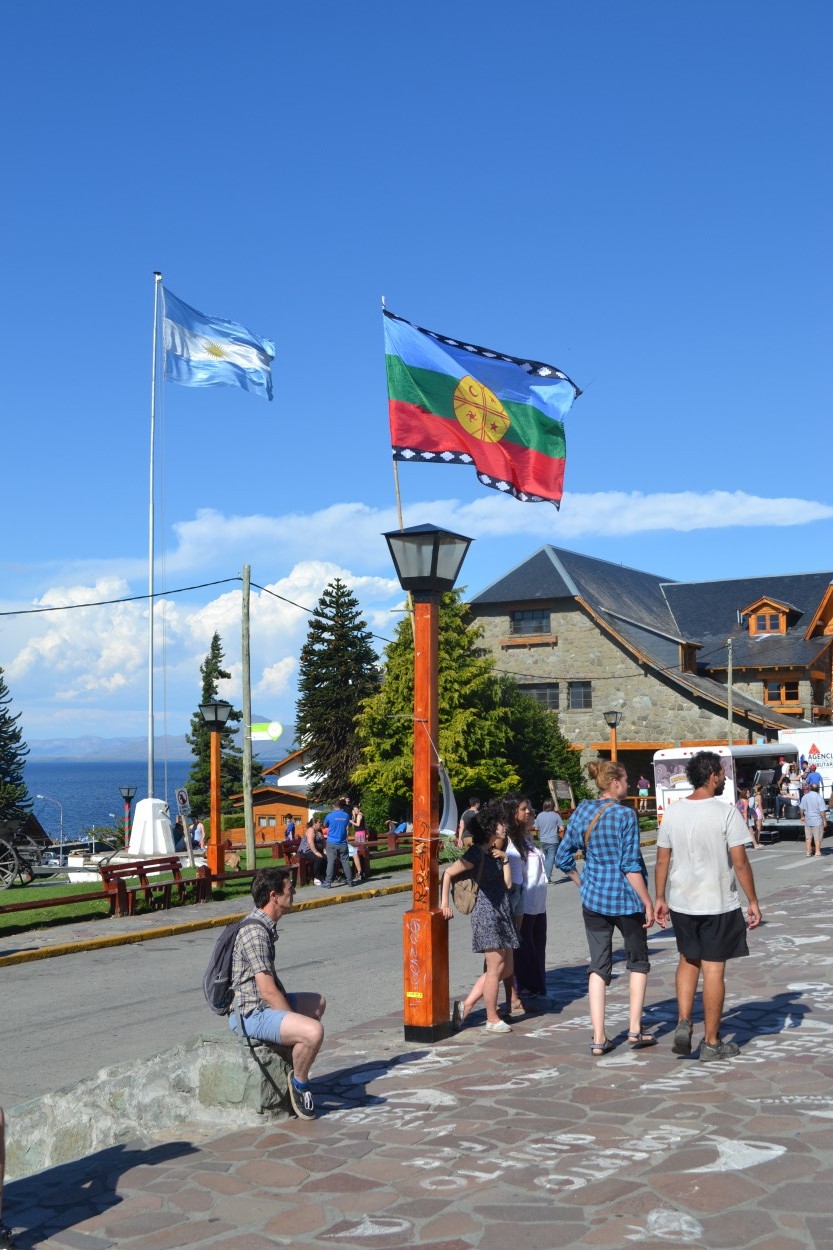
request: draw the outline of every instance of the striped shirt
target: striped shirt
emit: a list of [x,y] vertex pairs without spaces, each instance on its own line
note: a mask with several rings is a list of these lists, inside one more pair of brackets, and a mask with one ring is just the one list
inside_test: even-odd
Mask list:
[[561,871],[568,873],[574,870],[576,852],[584,849],[585,863],[579,887],[583,906],[590,911],[609,916],[629,915],[644,912],[644,905],[627,879],[625,874],[639,872],[647,883],[647,871],[639,847],[639,831],[637,818],[633,810],[618,803],[608,806],[593,826],[587,847],[584,842],[585,831],[598,809],[611,800],[582,800],[570,818],[563,838],[556,853],[556,864]]

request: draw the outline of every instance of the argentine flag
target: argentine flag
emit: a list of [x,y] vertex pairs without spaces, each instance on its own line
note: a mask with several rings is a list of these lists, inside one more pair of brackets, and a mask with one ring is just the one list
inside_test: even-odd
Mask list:
[[243,326],[223,319],[205,316],[165,290],[163,294],[164,306],[164,326],[165,378],[186,386],[233,385],[272,400],[271,365],[275,355],[274,343],[258,336]]

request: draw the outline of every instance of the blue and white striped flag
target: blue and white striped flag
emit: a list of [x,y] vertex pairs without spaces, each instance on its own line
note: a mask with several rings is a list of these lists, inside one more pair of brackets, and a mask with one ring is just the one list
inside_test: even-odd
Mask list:
[[272,400],[271,365],[275,355],[275,347],[271,341],[256,335],[242,325],[219,318],[205,316],[165,290],[163,294],[164,304],[165,378],[186,386],[233,385]]

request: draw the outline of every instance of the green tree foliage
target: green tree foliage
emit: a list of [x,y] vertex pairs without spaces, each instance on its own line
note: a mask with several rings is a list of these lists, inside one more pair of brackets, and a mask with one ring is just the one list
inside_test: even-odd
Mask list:
[[[525,693],[511,677],[495,674],[493,659],[481,648],[482,627],[473,623],[460,590],[445,595],[440,604],[438,652],[439,714],[439,751],[458,797],[476,793],[486,798],[519,789],[538,807],[549,796],[548,779],[569,781],[577,798],[589,795],[578,755],[559,729],[558,718]],[[412,792],[413,714],[413,638],[410,619],[404,619],[386,652],[382,689],[365,703],[357,723],[363,759],[355,775],[356,784],[370,789],[381,811],[381,795],[395,815],[410,807]]]
[[[186,735],[186,741],[191,746],[194,759],[187,783],[191,810],[196,815],[208,815],[210,808],[210,743],[211,731],[206,724],[198,707],[190,722],[190,733]],[[241,793],[243,788],[243,754],[235,727],[242,723],[242,713],[232,707],[226,727],[221,733],[221,791],[222,811],[231,812],[235,810],[230,800],[231,795]],[[224,652],[219,634],[214,632],[209,652],[199,669],[202,677],[200,705],[217,699],[219,680],[229,680],[231,674],[223,668]],[[258,786],[262,780],[262,765],[254,759],[252,765],[252,786]]]
[[23,740],[19,723],[20,713],[12,714],[10,710],[12,700],[4,676],[4,670],[0,666],[0,820],[24,819],[32,805],[24,779],[25,758],[28,754],[28,747]]
[[[438,667],[439,699],[439,751],[457,793],[501,793],[518,787],[522,777],[511,756],[510,718],[502,704],[502,692],[493,670],[493,662],[480,645],[483,628],[472,623],[468,606],[462,602],[460,590],[442,596],[439,614]],[[382,690],[365,702],[358,723],[363,759],[354,777],[357,784],[410,806],[412,791],[413,713],[413,639],[410,619],[404,618],[386,652]]]
[[501,700],[508,713],[511,757],[521,775],[519,789],[539,810],[544,800],[550,797],[547,783],[549,779],[568,781],[572,787],[576,800],[590,795],[581,766],[579,753],[572,749],[570,742],[560,731],[557,715],[523,692],[522,688],[510,676],[500,676]]
[[336,798],[343,793],[350,794],[350,782],[360,758],[355,719],[364,700],[379,689],[378,659],[356,598],[342,581],[337,578],[327,586],[313,612],[306,640],[300,654],[295,730],[297,743],[309,753],[305,772],[312,780],[311,801]]

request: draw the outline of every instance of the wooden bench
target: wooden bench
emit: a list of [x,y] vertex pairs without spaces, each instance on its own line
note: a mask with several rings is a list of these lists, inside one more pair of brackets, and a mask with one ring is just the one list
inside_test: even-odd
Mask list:
[[[142,894],[146,904],[150,910],[169,909],[174,893],[179,904],[184,902],[187,890],[193,889],[195,902],[203,901],[210,895],[210,888],[207,884],[207,869],[198,868],[196,878],[183,879],[180,859],[176,856],[160,856],[131,862],[119,861],[98,865],[104,889],[110,900],[111,914],[118,917],[135,915],[136,896]],[[138,884],[127,884],[135,878]],[[171,879],[157,879],[164,875]]]
[[89,901],[104,902],[108,896],[101,889],[90,893],[83,893],[11,903],[0,905],[0,914],[26,911],[35,909],[54,908]]

